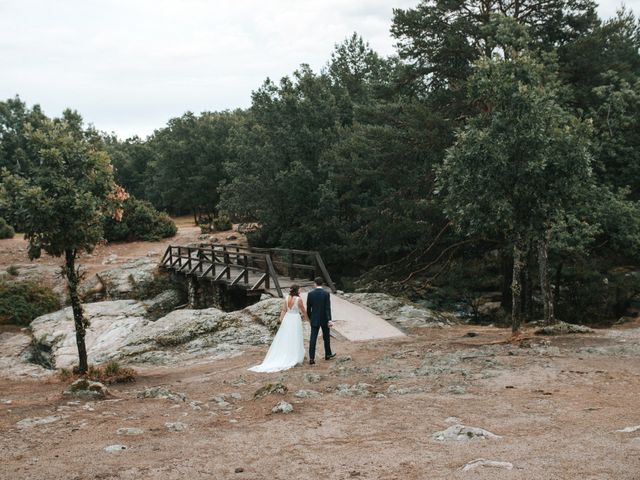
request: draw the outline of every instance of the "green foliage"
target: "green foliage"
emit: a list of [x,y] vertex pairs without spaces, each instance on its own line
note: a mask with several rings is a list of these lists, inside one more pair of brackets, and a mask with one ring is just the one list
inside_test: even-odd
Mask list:
[[215,231],[227,231],[232,229],[233,225],[230,219],[227,215],[223,214],[216,217],[213,221],[213,227]]
[[17,266],[13,265],[7,267],[6,271],[9,275],[14,276],[18,276],[19,274],[19,269]]
[[104,233],[105,239],[112,242],[117,241],[134,241],[139,240],[150,241],[154,241],[173,236],[177,233],[177,228],[175,224],[167,214],[163,212],[159,212],[152,206],[150,202],[139,200],[132,196],[123,202],[123,212],[122,219],[118,221],[111,217],[105,218],[104,229]]
[[15,236],[15,232],[13,228],[8,224],[4,218],[0,217],[0,239],[7,239],[12,238]]
[[60,309],[60,301],[58,297],[50,288],[35,282],[3,282],[0,282],[0,323],[9,323],[19,325],[28,325],[31,321],[40,316]]
[[101,142],[93,130],[83,131],[78,123],[78,115],[67,110],[62,119],[44,121],[41,129],[28,131],[28,138],[38,152],[39,164],[27,178],[11,174],[5,169],[3,175],[3,182],[6,195],[11,199],[14,215],[22,219],[25,235],[29,242],[29,258],[39,258],[42,250],[53,256],[60,256],[67,250],[80,250],[91,251],[103,235],[102,225],[104,217],[109,215],[109,195],[114,189],[112,170],[108,155],[100,148]]
[[152,143],[136,137],[131,138],[121,142],[116,137],[108,136],[104,140],[114,168],[114,174],[116,182],[123,187],[130,195],[140,199],[146,199],[148,192],[152,192],[154,187],[151,182],[150,170],[152,166],[157,159],[157,155]]
[[498,1],[489,3],[472,0],[463,0],[454,2],[443,0],[422,0],[416,7],[408,9],[395,9],[391,33],[398,41],[398,52],[401,58],[410,62],[415,80],[426,86],[430,96],[443,113],[453,119],[466,110],[465,89],[466,82],[473,71],[473,64],[481,58],[491,58],[494,53],[507,51],[513,45],[503,44],[518,37],[513,35],[513,28],[508,29],[509,35],[502,32],[500,18],[507,17],[517,24],[527,28],[528,32],[527,47],[531,49],[552,50],[578,39],[597,25],[596,4],[591,0],[553,0],[542,5],[535,0],[524,0],[516,2]]
[[341,112],[338,99],[328,76],[314,74],[308,67],[304,66],[294,73],[293,79],[286,77],[277,85],[269,80],[254,94],[251,110],[233,131],[229,142],[236,154],[224,165],[230,181],[221,188],[221,208],[238,221],[255,221],[262,225],[259,235],[262,243],[269,245],[296,245],[300,248],[308,248],[314,245],[329,245],[334,243],[337,234],[332,225],[337,216],[332,204],[333,188],[327,177],[329,172],[321,164],[322,155],[339,139]]
[[47,119],[38,105],[34,105],[31,109],[17,96],[0,103],[0,170],[5,168],[14,173],[27,175],[36,163],[37,153],[36,145],[29,141],[29,133],[43,126]]
[[637,81],[640,70],[640,23],[633,13],[623,8],[615,16],[587,31],[572,41],[559,47],[558,52],[559,62],[562,67],[560,73],[562,80],[572,87],[567,90],[566,102],[575,109],[585,112],[598,107],[601,103],[602,97],[598,92],[600,88],[611,84],[612,72],[617,79],[631,85]]
[[545,78],[544,67],[526,54],[512,60],[496,59],[479,62],[477,71],[470,81],[470,94],[483,110],[458,132],[455,144],[449,150],[444,163],[438,174],[438,182],[443,194],[445,210],[461,229],[470,234],[483,234],[495,238],[504,235],[513,242],[517,236],[524,240],[540,238],[545,230],[568,212],[572,211],[590,183],[590,162],[587,127],[561,108],[557,102],[552,82]]
[[607,260],[603,259],[584,258],[576,262],[569,268],[563,271],[560,295],[558,302],[558,317],[568,322],[581,324],[596,325],[611,323],[618,319],[630,304],[632,298],[640,293],[640,275],[625,269],[613,269],[607,270]]
[[596,162],[596,172],[608,184],[616,188],[629,188],[630,197],[636,200],[640,200],[640,134],[640,68],[639,62],[638,75],[632,84],[623,79],[616,73],[610,72],[604,76],[606,84],[596,87],[593,91],[597,98],[597,104],[592,107],[590,114],[595,128]]
[[189,112],[180,117],[171,119],[166,127],[155,132],[149,143],[155,155],[146,175],[150,183],[146,188],[146,197],[158,208],[177,214],[191,213],[195,216],[200,213],[215,212],[219,199],[218,189],[228,176],[222,164],[231,156],[227,141],[231,131],[242,114],[238,112],[204,112],[199,117]]

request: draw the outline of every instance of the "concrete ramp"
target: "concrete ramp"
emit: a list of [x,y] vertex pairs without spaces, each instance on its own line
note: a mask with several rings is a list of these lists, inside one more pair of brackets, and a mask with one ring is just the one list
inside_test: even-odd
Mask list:
[[[350,302],[335,294],[331,294],[332,317],[335,324],[334,330],[349,341],[361,341],[381,339],[406,336],[403,332],[385,320],[359,305]],[[301,296],[306,303],[306,292],[301,292]]]

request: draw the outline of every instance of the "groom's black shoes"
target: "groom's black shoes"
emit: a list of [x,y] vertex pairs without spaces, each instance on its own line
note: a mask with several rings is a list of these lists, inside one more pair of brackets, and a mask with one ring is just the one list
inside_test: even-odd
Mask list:
[[333,353],[327,356],[325,356],[325,360],[329,360],[333,359],[336,355],[336,353]]
[[314,359],[310,359],[309,361],[309,365],[313,365],[315,364],[315,360]]

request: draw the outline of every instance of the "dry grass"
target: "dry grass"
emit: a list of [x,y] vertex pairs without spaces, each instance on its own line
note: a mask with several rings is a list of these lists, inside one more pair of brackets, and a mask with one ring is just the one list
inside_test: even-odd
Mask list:
[[90,366],[86,374],[81,374],[77,373],[76,369],[71,370],[67,369],[61,369],[58,374],[61,381],[68,382],[81,378],[86,378],[90,380],[106,384],[134,382],[137,373],[133,368],[127,367],[122,367],[117,361],[111,361],[101,366]]

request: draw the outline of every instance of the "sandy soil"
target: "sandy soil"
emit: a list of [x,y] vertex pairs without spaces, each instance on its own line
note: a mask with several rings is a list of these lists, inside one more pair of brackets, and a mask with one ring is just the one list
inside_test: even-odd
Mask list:
[[[440,330],[418,329],[406,338],[364,343],[338,341],[335,347],[343,361],[320,361],[314,366],[304,365],[280,374],[255,374],[245,370],[260,360],[265,351],[255,349],[237,358],[165,368],[140,368],[138,381],[133,384],[110,386],[115,398],[105,401],[72,403],[60,394],[65,386],[56,379],[41,382],[0,380],[0,440],[3,459],[1,479],[182,479],[186,478],[283,479],[303,478],[436,479],[460,478],[489,479],[640,479],[640,432],[623,433],[616,430],[640,424],[640,363],[637,356],[620,357],[615,354],[584,355],[578,350],[590,345],[602,352],[639,343],[640,323],[615,330],[586,335],[524,341],[521,346],[490,346],[486,355],[463,359],[464,375],[452,371],[435,377],[416,377],[409,374],[426,361],[435,365],[448,354],[477,352],[479,346],[507,339],[508,332],[490,327],[459,326]],[[447,417],[456,417],[465,425],[485,428],[502,438],[455,443],[434,441],[431,435],[456,421]],[[186,402],[136,398],[136,392],[158,384],[187,395]],[[460,468],[477,457],[513,463],[513,470],[482,468],[464,473]],[[343,397],[335,393],[338,384],[370,383],[369,397]],[[251,396],[260,386],[279,380],[289,388],[285,395],[272,394],[254,401]],[[25,418],[56,416],[60,419],[50,424],[19,428],[16,423]],[[293,414],[271,414],[271,408],[283,398],[294,406]],[[387,393],[391,383],[400,388],[421,387],[422,393],[400,395]],[[323,394],[321,398],[300,399],[293,395],[300,389],[313,389]],[[220,408],[212,396],[237,393],[242,399],[227,398],[229,409]],[[165,422],[182,422],[188,426],[183,432],[168,432]],[[143,428],[143,434],[128,436],[116,434],[123,427]],[[128,450],[107,454],[105,446],[122,443]],[[310,373],[321,375],[320,383],[310,383],[305,376]],[[466,389],[462,395],[450,390],[455,386]],[[465,336],[471,329],[479,335],[472,338]],[[375,392],[386,394],[376,399]]]
[[[201,233],[199,227],[194,226],[192,216],[174,218],[179,231],[174,237],[154,242],[141,241],[137,242],[102,244],[98,245],[92,253],[83,253],[77,262],[85,272],[89,275],[125,262],[129,260],[146,256],[161,258],[168,245],[180,245],[197,241]],[[27,243],[20,233],[12,239],[0,240],[0,267],[6,267],[11,265],[31,263],[27,255]],[[216,239],[217,243],[234,243],[245,244],[246,240],[243,235],[235,231],[236,224],[233,231],[212,234]],[[41,258],[32,262],[36,264],[50,266],[62,266],[62,259],[43,254]],[[226,240],[228,236],[234,236],[238,239]]]
[[[109,386],[114,398],[102,401],[75,400],[61,395],[66,385],[55,378],[37,381],[0,379],[0,479],[288,479],[311,478],[336,479],[640,479],[640,431],[625,433],[616,430],[640,424],[640,321],[614,329],[547,339],[535,338],[514,345],[506,344],[508,330],[464,325],[441,329],[413,329],[406,338],[364,342],[333,341],[339,356],[333,361],[301,366],[279,374],[255,374],[245,370],[261,360],[265,350],[255,348],[236,358],[215,361],[205,358],[190,364],[170,367],[138,367],[139,377],[135,383]],[[102,262],[113,253],[121,259],[146,255],[153,249],[160,255],[168,243],[179,243],[197,238],[198,230],[183,223],[176,239],[102,247],[81,262],[93,270],[110,267]],[[455,443],[435,441],[431,435],[455,423],[485,428],[502,438]],[[186,402],[138,398],[136,393],[154,385],[186,394]],[[24,244],[23,240],[0,241],[0,264],[14,264]],[[463,472],[460,468],[476,458],[510,462],[514,469],[484,468]],[[274,394],[255,400],[252,394],[263,385],[279,380],[289,388],[285,395]],[[351,384],[368,383],[369,396],[342,396],[335,393],[339,384]],[[291,414],[272,414],[271,408],[282,399],[295,407]],[[52,422],[23,428],[18,424],[22,419],[51,417]],[[322,394],[319,398],[297,398],[296,391],[309,388]],[[183,422],[187,429],[177,432],[168,431],[166,422]],[[117,434],[119,428],[140,428],[144,432],[134,435]],[[110,454],[104,448],[117,443],[128,449]],[[420,389],[417,393],[397,394],[393,388]],[[430,376],[415,375],[422,369],[432,367]],[[228,406],[213,398],[225,393]],[[315,384],[309,374],[321,375]],[[58,261],[46,257],[41,262]]]

